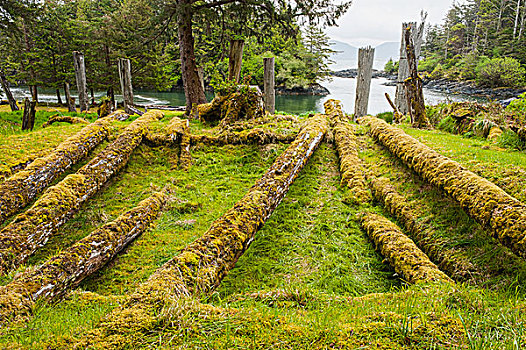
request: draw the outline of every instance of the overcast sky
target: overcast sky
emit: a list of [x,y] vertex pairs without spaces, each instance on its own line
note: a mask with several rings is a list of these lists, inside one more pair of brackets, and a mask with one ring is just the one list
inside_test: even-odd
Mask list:
[[[401,37],[401,23],[405,21],[420,21],[420,13],[422,9],[428,12],[428,23],[436,24],[441,22],[453,1],[454,0],[354,0],[349,12],[339,20],[339,27],[328,28],[327,33],[331,39],[342,41],[357,47],[369,45],[376,46],[384,42],[393,41],[399,41]],[[457,3],[462,2],[457,0]]]

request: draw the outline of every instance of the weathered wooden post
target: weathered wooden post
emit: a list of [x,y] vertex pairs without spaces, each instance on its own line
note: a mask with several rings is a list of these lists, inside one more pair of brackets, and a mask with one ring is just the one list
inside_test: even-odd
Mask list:
[[229,66],[229,80],[234,80],[238,83],[240,78],[241,73],[243,53],[244,44],[244,40],[232,40],[230,43]]
[[375,49],[369,46],[369,47],[359,49],[358,68],[356,94],[354,116],[355,121],[359,118],[367,115],[368,104],[369,100],[370,90]]
[[425,22],[422,22],[418,28],[416,22],[402,23],[402,37],[400,51],[399,67],[395,98],[395,103],[401,114],[407,114],[409,110],[405,93],[404,81],[409,77],[409,66],[408,66],[405,40],[405,34],[406,28],[410,28],[411,36],[415,49],[415,55],[418,59],[420,55],[421,47],[423,39],[424,27]]
[[405,38],[407,59],[409,70],[409,77],[404,82],[406,90],[406,95],[409,112],[413,126],[418,128],[429,127],[430,124],[426,114],[424,97],[423,94],[423,83],[421,78],[419,77],[417,69],[417,59],[415,53],[415,49],[412,41],[410,28],[408,27],[405,31]]
[[275,57],[269,58],[264,58],[264,97],[265,109],[268,113],[273,114],[275,113]]
[[9,86],[9,83],[6,78],[3,72],[4,71],[0,71],[0,81],[9,103],[12,112],[13,111],[17,111],[20,109],[19,108],[13,96]]
[[76,112],[75,98],[71,96],[70,90],[70,86],[68,82],[65,82],[64,85],[64,90],[65,92],[68,109],[69,112]]
[[132,81],[131,72],[131,63],[129,59],[120,58],[118,61],[118,66],[120,81],[121,88],[123,96],[125,112],[130,115],[134,114],[135,110],[133,107],[134,102],[133,101],[134,98],[133,93]]
[[76,76],[76,80],[78,91],[79,103],[81,112],[89,110],[88,103],[88,97],[85,63],[84,54],[80,52],[76,51],[73,52],[75,72]]
[[24,103],[24,108],[22,120],[22,130],[33,130],[34,126],[35,119],[35,115],[36,111],[35,110],[37,101],[30,101],[26,96]]

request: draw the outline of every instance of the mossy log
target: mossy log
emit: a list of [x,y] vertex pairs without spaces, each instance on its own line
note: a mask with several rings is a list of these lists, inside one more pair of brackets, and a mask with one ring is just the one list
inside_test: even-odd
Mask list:
[[357,139],[355,135],[353,126],[349,123],[349,119],[344,116],[340,101],[332,100],[328,100],[324,105],[326,115],[329,116],[333,130],[336,147],[340,161],[341,185],[349,188],[358,203],[364,203],[370,201],[371,197],[365,179],[365,169],[358,155],[358,150]]
[[106,317],[99,327],[83,338],[82,348],[103,342],[128,341],[125,334],[131,330],[139,336],[150,329],[157,321],[156,317],[163,308],[178,299],[193,295],[207,294],[219,285],[224,276],[233,268],[238,259],[250,245],[256,233],[269,217],[285,196],[290,186],[323,139],[327,129],[327,121],[324,116],[318,115],[311,119],[292,144],[277,159],[268,171],[256,183],[240,201],[220,218],[213,222],[208,231],[201,237],[182,250],[180,254],[162,266],[126,300],[124,304]]
[[384,205],[389,213],[395,217],[398,221],[404,225],[406,232],[410,233],[411,237],[415,242],[438,266],[441,270],[445,271],[456,280],[464,280],[477,270],[467,258],[457,251],[444,248],[446,244],[443,239],[439,239],[431,226],[423,224],[418,220],[419,216],[410,206],[405,197],[398,193],[389,179],[383,177],[377,178],[372,176],[369,180],[371,190],[375,199]]
[[415,243],[402,232],[399,227],[384,217],[380,215],[372,213],[365,213],[361,218],[361,225],[374,243],[376,247],[400,276],[409,283],[424,283],[437,281],[444,282],[452,282],[452,280],[433,263],[429,259],[415,244]]
[[108,146],[75,174],[70,175],[56,185],[49,188],[33,206],[24,213],[17,216],[14,221],[0,231],[0,274],[4,274],[10,270],[20,265],[40,247],[44,245],[48,240],[58,229],[72,215],[115,174],[125,166],[133,150],[141,143],[150,123],[162,118],[163,114],[159,112],[149,112],[126,127],[116,140]]
[[145,231],[158,216],[166,199],[165,193],[156,193],[140,203],[134,208],[121,215],[114,221],[104,225],[76,243],[48,260],[43,264],[35,268],[29,268],[22,273],[17,275],[11,283],[0,287],[0,325],[23,317],[30,316],[35,302],[41,299],[54,300],[61,296],[67,291],[77,286],[82,280],[96,271],[110,261],[127,245]]
[[161,146],[165,145],[172,146],[180,146],[179,163],[180,167],[184,170],[187,170],[191,166],[192,160],[190,149],[191,138],[189,126],[189,120],[176,117],[174,117],[161,133],[153,133],[145,135],[145,142],[152,146]]
[[81,118],[56,114],[50,117],[47,122],[46,122],[42,125],[42,129],[52,125],[53,123],[60,122],[64,122],[72,124],[87,124],[91,123],[88,120]]
[[10,177],[0,184],[0,223],[4,222],[6,218],[14,214],[33,200],[47,187],[73,165],[77,163],[82,159],[95,147],[108,137],[109,131],[109,119],[101,119],[85,127],[79,132],[62,143],[50,153],[47,156],[36,159],[23,170]]
[[389,125],[383,120],[372,117],[365,117],[360,120],[370,127],[372,135],[391,151],[395,155],[403,160],[406,165],[420,175],[427,181],[443,190],[461,205],[464,210],[474,219],[485,227],[491,229],[495,238],[519,256],[526,258],[526,204],[519,201],[491,182],[469,171],[456,162],[442,155],[421,143],[398,128]]
[[224,132],[216,136],[208,135],[191,135],[191,144],[195,145],[199,144],[214,145],[220,146],[230,144],[234,145],[247,144],[254,144],[263,145],[277,143],[290,143],[295,140],[297,134],[282,134],[274,132],[273,131],[261,128],[254,128],[252,129],[244,130],[240,132]]

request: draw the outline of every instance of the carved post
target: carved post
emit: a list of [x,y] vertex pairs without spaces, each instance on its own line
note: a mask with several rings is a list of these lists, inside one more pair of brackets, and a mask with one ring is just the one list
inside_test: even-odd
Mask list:
[[369,47],[359,49],[358,67],[358,71],[355,103],[354,120],[367,115],[368,104],[369,100],[370,90],[375,49],[369,46]]
[[68,109],[68,112],[76,112],[75,98],[71,96],[70,90],[70,86],[68,82],[65,82],[64,85],[64,89],[66,97]]
[[88,103],[88,95],[86,79],[86,73],[84,55],[83,53],[77,51],[73,52],[75,72],[76,76],[76,80],[78,91],[79,103],[81,112],[89,110]]
[[264,95],[265,109],[268,113],[273,114],[275,113],[275,58],[274,57],[270,58],[264,58]]
[[120,58],[118,61],[118,66],[120,81],[121,88],[123,96],[124,102],[125,113],[132,115],[134,112],[132,109],[134,104],[133,99],[134,99],[133,92],[131,72],[131,63],[129,59]]
[[230,44],[229,65],[229,80],[234,80],[237,82],[239,82],[241,72],[243,53],[244,44],[244,40],[232,40]]
[[4,71],[0,71],[0,81],[9,103],[12,112],[13,111],[17,111],[20,109],[19,108],[13,96],[9,86],[9,83],[6,78],[3,72]]

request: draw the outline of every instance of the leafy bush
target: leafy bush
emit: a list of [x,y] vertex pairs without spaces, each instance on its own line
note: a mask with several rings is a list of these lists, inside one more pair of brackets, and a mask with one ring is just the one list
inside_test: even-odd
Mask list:
[[440,63],[439,64],[440,60],[438,57],[430,57],[419,61],[418,66],[418,70],[421,71],[429,72],[433,72]]
[[392,124],[393,120],[393,112],[384,112],[376,115],[376,117],[382,119],[388,123]]
[[510,102],[510,103],[506,108],[506,110],[514,112],[525,113],[526,113],[526,93],[522,93],[524,94],[519,95],[519,98]]
[[451,116],[447,116],[438,123],[438,129],[447,132],[454,134],[458,133],[457,132],[457,126],[455,121]]
[[488,61],[484,61],[478,65],[477,82],[482,85],[490,87],[518,87],[523,86],[524,82],[525,69],[521,66],[519,61],[510,57],[506,57],[504,58],[494,58]]
[[396,69],[395,68],[395,63],[391,57],[388,62],[384,65],[384,71],[391,74],[396,72],[398,70]]
[[442,64],[439,63],[434,69],[429,76],[429,78],[434,79],[442,79],[445,75],[445,71],[442,65]]
[[514,132],[510,130],[505,130],[502,135],[498,138],[498,144],[502,147],[516,149],[521,151],[526,149],[526,142],[520,139],[518,135]]

